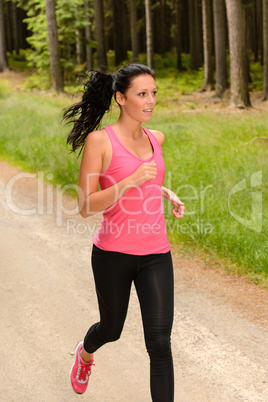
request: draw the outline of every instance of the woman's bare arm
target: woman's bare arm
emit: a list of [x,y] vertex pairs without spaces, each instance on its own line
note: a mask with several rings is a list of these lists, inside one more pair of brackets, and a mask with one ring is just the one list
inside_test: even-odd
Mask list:
[[98,130],[89,134],[87,138],[83,153],[80,170],[79,180],[78,201],[80,214],[85,218],[92,215],[105,210],[121,198],[129,189],[140,185],[149,180],[153,180],[156,176],[157,172],[155,162],[145,163],[140,166],[133,174],[103,190],[98,191],[99,176],[100,176],[102,170],[103,158],[105,151],[105,141],[103,141],[103,136]]
[[173,215],[177,218],[183,218],[184,216],[185,208],[184,204],[174,192],[167,188],[163,186],[162,187],[162,198],[168,200],[174,208],[172,210]]
[[[183,218],[185,209],[184,205],[176,194],[169,189],[165,188],[167,187],[162,186],[162,198],[168,200],[174,207],[172,211],[173,215],[177,218]],[[151,130],[151,131],[158,141],[161,147],[163,146],[165,139],[165,138],[164,134],[160,131],[155,130]]]

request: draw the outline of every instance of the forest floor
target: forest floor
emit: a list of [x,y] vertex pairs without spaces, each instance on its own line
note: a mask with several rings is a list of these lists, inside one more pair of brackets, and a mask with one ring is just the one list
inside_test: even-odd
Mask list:
[[[230,100],[230,89],[228,89],[222,98],[215,97],[215,91],[205,92],[197,91],[189,94],[179,95],[177,103],[174,101],[169,104],[165,104],[165,106],[170,106],[172,109],[180,111],[184,113],[199,113],[205,110],[217,112],[232,113],[242,113],[244,109],[234,108],[229,106]],[[20,72],[8,71],[1,74],[1,80],[6,81],[11,88],[21,91],[24,83],[29,74],[28,72]],[[268,101],[262,102],[262,91],[250,91],[250,97],[252,108],[248,109],[251,113],[268,110]],[[34,92],[44,92],[37,89],[33,89]],[[54,96],[53,93],[46,92],[46,93]]]
[[[190,94],[184,95],[180,95],[179,104],[183,112],[193,113],[204,112],[204,110],[217,112],[230,113],[241,113],[245,110],[229,106],[230,102],[230,90],[227,90],[224,95],[222,99],[215,97],[215,91],[207,92],[194,92]],[[246,110],[252,113],[256,112],[255,113],[268,110],[268,101],[262,101],[262,95],[264,94],[260,91],[255,92],[250,92],[250,98],[252,107]]]
[[[0,372],[1,383],[0,401],[42,401],[46,402],[73,401],[77,399],[69,384],[69,371],[74,359],[73,353],[76,342],[82,339],[89,326],[98,320],[98,309],[90,263],[91,239],[100,220],[100,215],[84,220],[77,214],[71,211],[76,204],[75,200],[62,194],[35,177],[22,172],[4,162],[0,162],[0,203],[1,207],[0,254],[1,267],[0,314],[1,325],[0,342],[1,361]],[[268,400],[267,374],[268,366],[268,292],[243,278],[228,274],[217,265],[207,266],[204,261],[180,254],[173,245],[173,253],[175,280],[175,316],[172,336],[176,389],[175,402],[220,402],[241,401],[264,402]],[[149,402],[149,363],[144,344],[140,313],[136,294],[132,288],[129,311],[122,337],[118,342],[106,345],[96,353],[92,376],[88,391],[78,398],[98,402]],[[39,208],[39,213],[23,216],[18,210]],[[61,204],[67,213],[62,214]]]

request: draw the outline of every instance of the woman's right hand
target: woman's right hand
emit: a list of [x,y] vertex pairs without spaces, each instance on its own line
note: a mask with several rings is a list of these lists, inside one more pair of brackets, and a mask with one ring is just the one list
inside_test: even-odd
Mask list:
[[128,177],[129,184],[132,186],[132,185],[137,186],[141,185],[147,181],[150,180],[154,180],[156,177],[157,173],[157,169],[155,161],[151,161],[153,162],[146,162],[141,165],[133,174]]

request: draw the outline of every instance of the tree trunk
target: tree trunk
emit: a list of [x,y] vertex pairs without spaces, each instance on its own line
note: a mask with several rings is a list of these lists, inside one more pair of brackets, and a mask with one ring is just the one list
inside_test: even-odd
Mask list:
[[122,47],[123,61],[127,59],[127,51],[129,46],[128,45],[128,41],[130,38],[130,22],[128,16],[126,1],[127,0],[121,0],[121,10],[122,22],[121,20],[122,28]]
[[153,68],[154,67],[153,54],[153,32],[152,28],[151,9],[151,0],[145,0],[145,5],[146,25],[146,37],[147,57],[147,64],[149,68]]
[[26,12],[22,9],[21,8],[17,8],[18,32],[19,45],[19,49],[26,49],[28,46],[28,44],[26,40],[27,34],[28,36],[27,30],[27,26],[23,21],[27,16]]
[[231,79],[231,104],[236,107],[243,108],[251,106],[250,102],[248,86],[247,61],[245,34],[243,19],[243,14],[241,0],[226,0],[227,16],[229,35],[230,61]]
[[174,22],[174,17],[175,11],[173,8],[173,1],[171,2],[167,0],[165,0],[165,31],[164,29],[165,37],[165,47],[164,52],[169,52],[173,51],[174,47],[175,47],[173,30]]
[[263,0],[263,41],[264,49],[263,59],[264,63],[263,82],[263,101],[268,99],[268,0]]
[[182,16],[181,20],[182,26],[182,35],[181,39],[182,43],[182,53],[190,54],[190,29],[189,24],[190,20],[189,11],[189,7],[188,0],[180,0],[181,6],[181,10]]
[[139,61],[138,52],[138,45],[137,26],[137,17],[136,4],[136,0],[129,0],[128,4],[129,4],[130,25],[131,27],[131,35],[132,55],[132,59],[133,63],[137,63]]
[[257,62],[259,61],[259,57],[258,40],[258,26],[257,15],[257,11],[256,6],[257,8],[256,2],[254,2],[253,5],[252,25],[253,34],[252,43],[252,48],[254,56],[254,61]]
[[58,39],[57,26],[56,16],[55,9],[55,0],[45,0],[46,16],[47,21],[48,39],[49,51],[50,65],[50,69],[52,85],[52,90],[59,92],[63,92],[64,88],[63,77],[60,62],[60,56]]
[[104,24],[103,9],[103,5],[102,0],[94,0],[94,4],[95,24],[95,33],[97,44],[97,63],[98,69],[102,72],[106,72],[107,70],[107,58],[105,49],[104,32]]
[[225,21],[225,9],[224,0],[213,0],[214,24],[215,49],[215,54],[216,76],[216,96],[221,97],[226,89],[227,87],[227,77],[228,77],[227,73],[226,50],[226,44]]
[[0,0],[0,72],[2,72],[6,70],[8,70],[8,64],[6,55],[5,44],[5,38],[4,19],[4,15],[3,0]]
[[203,28],[203,32],[204,54],[204,84],[200,91],[211,91],[214,87],[213,71],[212,50],[212,15],[211,0],[202,0],[202,6]]
[[93,57],[91,43],[90,43],[92,39],[91,30],[91,23],[90,16],[89,1],[87,0],[85,0],[84,6],[85,8],[85,16],[86,24],[85,29],[86,49],[86,61],[87,69],[89,70],[93,70],[94,66],[93,61]]
[[181,0],[175,0],[174,9],[175,7],[175,24],[176,28],[175,33],[176,31],[176,37],[175,41],[176,45],[177,61],[177,68],[178,72],[183,70],[182,65],[182,60],[181,56],[182,50],[182,7]]
[[252,33],[250,30],[250,11],[251,11],[249,7],[244,7],[242,6],[244,30],[245,34],[245,39],[246,59],[246,64],[248,80],[248,84],[252,82],[250,72],[250,43],[252,35]]
[[114,39],[115,61],[115,66],[119,66],[127,57],[127,54],[125,42],[124,21],[125,16],[124,15],[124,1],[120,0],[113,0],[113,35]]
[[75,33],[76,37],[76,54],[77,64],[78,66],[82,64],[84,61],[84,54],[83,43],[82,41],[80,29],[77,28]]
[[258,28],[258,48],[260,49],[261,55],[261,65],[263,65],[263,17],[262,4],[262,0],[256,0],[257,2],[256,6],[257,10],[256,9],[257,14]]
[[198,1],[199,0],[190,0],[188,1],[189,7],[188,5],[189,13],[189,25],[190,47],[190,66],[191,70],[198,70],[202,65],[201,51],[200,47],[199,24]]
[[18,31],[17,14],[17,8],[16,3],[12,2],[11,4],[12,8],[12,22],[13,40],[13,46],[15,51],[18,56],[19,53],[19,44]]
[[160,12],[159,25],[160,25],[158,28],[160,32],[158,48],[159,48],[159,53],[164,57],[166,46],[165,29],[166,25],[165,16],[165,9],[166,7],[165,0],[160,0]]
[[[4,22],[5,40],[5,48],[6,52],[12,52],[13,50],[12,28],[12,4],[9,3],[11,2],[5,2],[3,5],[4,9],[4,13],[3,13],[5,18]],[[2,0],[1,0],[2,2],[4,1]]]
[[145,8],[143,4],[142,3],[142,7],[140,9],[139,21],[141,21],[140,29],[138,31],[138,43],[139,51],[142,53],[146,53],[147,49],[146,44],[146,25]]

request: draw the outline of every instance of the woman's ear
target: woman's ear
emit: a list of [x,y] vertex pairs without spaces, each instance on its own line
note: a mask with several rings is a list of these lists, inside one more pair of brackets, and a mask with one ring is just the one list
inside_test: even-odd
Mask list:
[[123,94],[121,92],[117,91],[116,94],[116,99],[117,103],[121,106],[123,106],[125,102],[125,98]]

